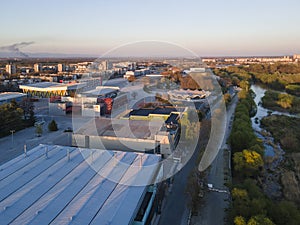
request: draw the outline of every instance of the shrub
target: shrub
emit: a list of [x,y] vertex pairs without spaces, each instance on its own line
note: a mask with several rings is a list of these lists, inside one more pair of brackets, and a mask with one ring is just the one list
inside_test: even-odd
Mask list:
[[55,120],[53,120],[49,123],[48,127],[49,131],[57,131],[58,130],[57,123],[56,124]]

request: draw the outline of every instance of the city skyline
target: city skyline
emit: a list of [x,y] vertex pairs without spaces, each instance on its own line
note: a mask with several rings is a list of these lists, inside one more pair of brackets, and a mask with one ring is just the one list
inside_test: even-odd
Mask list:
[[[300,52],[300,45],[297,41],[300,37],[300,31],[296,29],[300,16],[297,12],[300,5],[298,1],[291,0],[283,2],[279,1],[254,1],[250,3],[241,1],[196,1],[190,0],[174,4],[170,1],[160,1],[142,2],[134,0],[126,2],[122,1],[89,1],[85,3],[77,1],[51,1],[51,5],[34,0],[27,1],[1,1],[1,7],[14,10],[4,10],[1,15],[1,26],[4,31],[0,38],[0,47],[26,42],[31,43],[20,48],[21,52],[32,54],[50,53],[54,55],[63,54],[72,55],[101,56],[108,51],[131,43],[146,43],[144,48],[135,48],[128,56],[164,55],[163,50],[165,45],[182,46],[182,50],[190,53],[189,50],[200,56],[225,56],[292,55]],[[155,40],[163,47],[152,48],[147,45]],[[173,56],[180,55],[176,50],[166,56]]]

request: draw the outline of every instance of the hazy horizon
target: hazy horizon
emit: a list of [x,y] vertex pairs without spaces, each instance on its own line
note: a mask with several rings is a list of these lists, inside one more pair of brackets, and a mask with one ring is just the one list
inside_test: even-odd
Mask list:
[[[134,42],[140,42],[146,40],[155,40],[159,42],[173,43],[191,51],[200,56],[266,56],[289,55],[300,53],[300,32],[298,28],[300,2],[295,0],[288,0],[283,2],[278,0],[255,1],[247,2],[234,0],[228,1],[217,0],[213,1],[204,1],[188,0],[175,3],[169,0],[163,1],[154,0],[147,2],[134,0],[128,1],[113,0],[109,1],[62,1],[54,0],[50,2],[43,2],[36,0],[22,1],[18,0],[12,1],[5,0],[0,3],[2,10],[0,23],[3,30],[0,40],[0,53],[2,48],[17,43],[27,43],[18,49],[27,54],[46,54],[89,55],[97,57],[112,49]],[[158,54],[164,55],[162,48]],[[138,50],[136,55],[143,55]]]

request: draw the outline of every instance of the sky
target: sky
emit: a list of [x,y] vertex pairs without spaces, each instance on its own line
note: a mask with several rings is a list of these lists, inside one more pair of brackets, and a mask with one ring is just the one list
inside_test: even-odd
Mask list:
[[[116,55],[121,48],[124,53],[124,46],[131,50],[131,54],[141,55],[146,54],[164,54],[164,49],[174,45],[175,50],[169,54],[196,54],[200,56],[285,55],[300,53],[300,30],[299,26],[300,18],[300,0],[254,0],[250,1],[242,0],[172,0],[87,0],[83,1],[73,0],[53,0],[49,1],[35,0],[0,0],[1,11],[0,16],[0,46],[5,46],[21,42],[34,42],[29,45],[21,48],[22,52],[37,53],[87,54],[100,56],[113,49]],[[157,43],[154,47],[153,42]]]

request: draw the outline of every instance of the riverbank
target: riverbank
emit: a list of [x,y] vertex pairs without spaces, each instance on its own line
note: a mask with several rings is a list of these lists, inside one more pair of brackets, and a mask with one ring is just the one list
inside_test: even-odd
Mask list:
[[287,112],[277,111],[274,107],[272,111],[264,107],[264,104],[258,104],[263,98],[266,101],[265,95],[270,91],[260,86],[252,85],[251,89],[252,89],[256,96],[255,101],[258,105],[258,109],[256,117],[258,119],[252,119],[252,125],[258,138],[262,140],[264,144],[264,152],[265,170],[262,182],[262,186],[265,194],[271,198],[283,201],[289,201],[294,203],[299,206],[300,204],[300,187],[299,183],[300,177],[300,119],[296,116]]
[[[298,225],[300,220],[300,215],[299,204],[291,197],[287,198],[286,194],[293,193],[292,189],[286,191],[283,182],[291,184],[292,179],[296,185],[299,183],[299,178],[288,169],[289,175],[284,172],[285,161],[289,156],[274,139],[271,133],[262,128],[260,123],[263,118],[272,114],[292,116],[287,112],[280,112],[276,110],[271,110],[262,106],[262,98],[268,90],[278,84],[278,72],[273,76],[270,74],[266,74],[262,77],[268,80],[275,78],[273,82],[263,83],[264,79],[258,79],[262,71],[258,71],[257,65],[251,65],[246,67],[242,66],[237,67],[233,66],[214,70],[215,74],[232,84],[241,87],[243,92],[239,96],[240,99],[246,98],[248,93],[253,97],[257,107],[257,113],[253,116],[249,122],[249,115],[253,115],[249,109],[253,103],[246,101],[245,106],[237,107],[233,127],[230,144],[232,148],[233,169],[231,191],[232,203],[228,213],[228,218],[231,224],[246,224],[254,221],[258,224],[277,224],[281,225],[292,224]],[[288,84],[296,82],[297,75],[283,74],[279,74]],[[289,167],[295,169],[300,168],[298,164],[295,167],[295,161],[290,161]],[[267,89],[260,85],[252,85],[256,80],[267,85]],[[254,158],[259,159],[259,155],[254,153],[253,149],[263,157],[263,164],[260,168],[261,161]],[[280,83],[278,90],[285,90]],[[254,137],[259,142],[255,145]],[[254,168],[258,165],[258,171]],[[291,185],[290,186],[295,189],[295,186]],[[261,69],[265,69],[258,65]]]
[[280,143],[280,144],[285,151],[290,153],[293,152],[300,152],[299,145],[300,147],[300,119],[298,118],[291,117],[280,115],[273,115],[266,117],[262,118],[261,123],[262,127],[270,132],[274,138],[275,142]]
[[288,113],[295,114],[296,114],[300,113],[300,98],[286,93],[278,92],[280,91],[267,90],[264,96],[261,100],[263,108],[264,107],[271,110]]
[[300,119],[281,115],[272,115],[262,119],[262,126],[271,133],[274,138],[274,142],[280,144],[285,151],[284,158],[281,164],[279,164],[274,172],[279,175],[279,180],[282,187],[283,198],[296,203],[300,205],[300,187],[299,183],[300,177],[300,148],[299,150],[300,142]]

